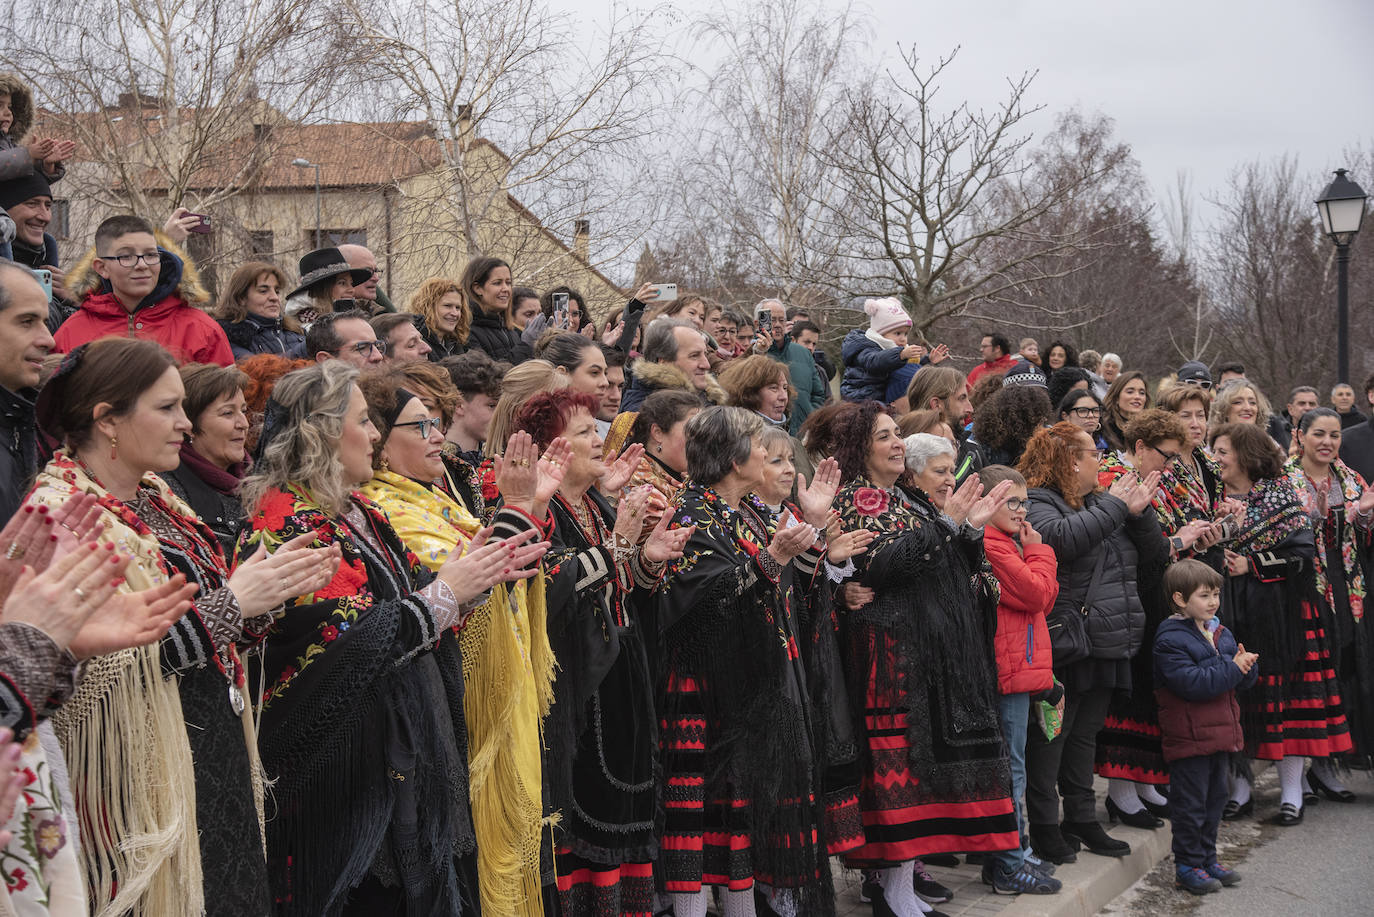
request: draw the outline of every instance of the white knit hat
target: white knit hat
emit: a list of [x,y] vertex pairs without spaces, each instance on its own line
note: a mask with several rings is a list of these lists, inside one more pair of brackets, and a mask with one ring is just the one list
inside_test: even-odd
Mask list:
[[903,308],[899,300],[894,297],[888,297],[879,299],[866,299],[864,305],[864,310],[870,317],[870,330],[878,335],[901,326],[911,327],[913,323],[910,317]]

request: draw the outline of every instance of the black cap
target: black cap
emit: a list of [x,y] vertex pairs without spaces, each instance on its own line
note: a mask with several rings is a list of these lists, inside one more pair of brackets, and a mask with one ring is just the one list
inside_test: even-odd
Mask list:
[[1196,361],[1190,361],[1183,364],[1176,373],[1179,382],[1212,382],[1208,367],[1203,363]]
[[0,209],[7,210],[14,206],[39,196],[52,197],[51,188],[46,178],[34,170],[26,175],[0,183]]

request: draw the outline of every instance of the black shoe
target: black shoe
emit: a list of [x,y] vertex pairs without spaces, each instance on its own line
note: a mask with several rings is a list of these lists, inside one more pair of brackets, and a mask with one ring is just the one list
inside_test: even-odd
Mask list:
[[1270,823],[1277,825],[1287,827],[1301,824],[1304,816],[1304,808],[1296,806],[1290,803],[1282,803],[1280,807],[1278,813],[1270,818]]
[[1057,824],[1048,825],[1030,825],[1031,846],[1037,857],[1047,862],[1057,865],[1077,862],[1078,843],[1067,840]]
[[1147,811],[1159,818],[1167,819],[1170,817],[1167,802],[1163,804],[1152,803],[1142,799],[1141,801]]
[[1254,813],[1254,801],[1253,797],[1243,804],[1239,803],[1234,800],[1228,800],[1223,810],[1222,819],[1228,821],[1243,817],[1252,817]]
[[1345,803],[1353,803],[1356,799],[1356,795],[1347,789],[1336,790],[1327,785],[1316,775],[1315,770],[1308,770],[1307,775],[1308,781],[1313,790],[1330,800]]
[[1096,820],[1088,822],[1062,822],[1061,829],[1066,838],[1077,839],[1091,852],[1099,855],[1118,858],[1129,855],[1131,851],[1129,843],[1114,838],[1107,834]]
[[982,866],[988,859],[987,855],[980,853],[971,853],[965,855],[964,862],[969,865],[975,865]]
[[1157,817],[1145,808],[1133,813],[1125,813],[1110,797],[1106,801],[1106,808],[1111,823],[1122,823],[1134,827],[1154,830],[1164,825],[1164,820]]

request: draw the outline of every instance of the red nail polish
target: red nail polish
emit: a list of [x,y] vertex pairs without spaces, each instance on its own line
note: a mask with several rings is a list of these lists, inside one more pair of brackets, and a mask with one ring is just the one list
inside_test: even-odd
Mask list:
[[114,543],[107,543],[103,546],[108,550],[113,551],[114,549]]
[[44,517],[43,520],[44,525],[48,525],[48,526],[52,525],[53,521],[52,517]]
[[58,540],[57,536],[54,534],[49,536],[49,541],[51,542],[55,542]]
[[24,507],[24,511],[26,514],[30,514],[34,512],[34,508],[33,505],[28,505]]
[[108,558],[111,564],[119,564],[122,558],[116,556]]
[[48,505],[39,505],[38,512],[42,515],[46,515],[49,511]]
[[89,549],[92,551],[97,551],[99,544],[93,542],[89,544]]

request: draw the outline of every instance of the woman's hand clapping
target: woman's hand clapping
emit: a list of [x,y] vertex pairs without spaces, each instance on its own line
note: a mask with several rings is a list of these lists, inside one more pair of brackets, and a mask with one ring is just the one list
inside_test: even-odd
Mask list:
[[828,525],[832,505],[840,486],[842,477],[838,463],[833,457],[828,457],[817,465],[809,485],[801,478],[797,490],[798,503],[805,521],[819,529],[824,528]]
[[538,572],[538,564],[548,549],[549,542],[530,542],[536,532],[530,529],[506,539],[488,542],[494,529],[487,527],[477,531],[461,555],[456,552],[450,554],[438,572],[438,577],[449,586],[460,604],[464,604],[488,591],[495,584],[529,578]]
[[317,538],[315,532],[307,532],[282,544],[275,552],[268,554],[265,543],[235,569],[226,584],[235,595],[244,618],[256,617],[270,612],[289,599],[315,592],[329,583],[337,571],[341,558],[341,548],[336,544],[323,548],[310,548]]

